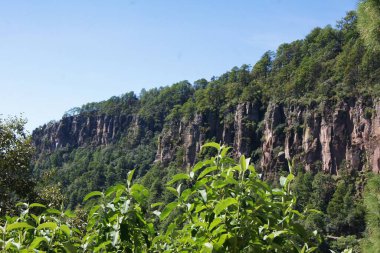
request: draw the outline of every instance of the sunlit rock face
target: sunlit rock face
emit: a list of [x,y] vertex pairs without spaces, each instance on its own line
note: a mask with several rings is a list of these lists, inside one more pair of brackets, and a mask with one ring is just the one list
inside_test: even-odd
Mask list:
[[231,109],[224,115],[220,115],[216,112],[197,113],[187,120],[180,119],[164,122],[162,130],[154,128],[152,122],[144,122],[138,114],[130,115],[78,115],[65,117],[59,121],[42,126],[34,131],[32,137],[38,154],[49,153],[62,148],[74,148],[90,145],[94,146],[109,145],[121,138],[133,139],[138,145],[139,139],[152,132],[158,133],[156,161],[165,165],[172,161],[180,149],[184,167],[192,166],[196,161],[203,143],[210,140],[226,144],[234,148],[233,155],[237,156],[243,154],[248,157],[252,157],[258,167],[265,171],[275,171],[279,169],[287,169],[289,159],[307,170],[317,171],[321,170],[333,174],[339,174],[339,170],[344,167],[360,170],[371,170],[377,173],[380,171],[380,101],[365,101],[359,98],[338,102],[331,102],[313,103],[307,106],[303,105],[287,105],[270,102],[265,106],[259,103],[242,103]]

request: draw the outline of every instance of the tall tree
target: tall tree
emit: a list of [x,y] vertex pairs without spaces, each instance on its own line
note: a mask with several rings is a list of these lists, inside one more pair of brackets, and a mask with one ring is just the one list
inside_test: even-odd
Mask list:
[[358,12],[358,27],[361,35],[366,45],[371,49],[376,51],[380,51],[380,0],[364,0],[359,3]]
[[31,144],[30,138],[26,133],[24,127],[26,120],[15,117],[4,120],[0,118],[0,213],[4,213],[13,207],[15,201],[31,197],[34,185],[31,180],[29,168],[30,161],[33,153],[33,148]]

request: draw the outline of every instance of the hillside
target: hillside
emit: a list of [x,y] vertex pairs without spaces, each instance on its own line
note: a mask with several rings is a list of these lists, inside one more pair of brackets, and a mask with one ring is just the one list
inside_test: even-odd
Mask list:
[[[297,192],[300,200],[299,209],[308,206],[322,210],[325,214],[323,223],[318,223],[317,217],[309,224],[337,236],[359,235],[365,230],[361,196],[366,172],[372,171],[376,173],[380,172],[380,54],[366,48],[358,32],[356,12],[349,12],[346,17],[338,22],[336,27],[315,28],[303,39],[279,46],[276,52],[266,52],[256,64],[237,67],[209,81],[201,79],[193,83],[182,81],[169,86],[145,90],[138,96],[132,92],[97,103],[91,103],[69,110],[60,121],[49,123],[33,131],[32,138],[37,151],[33,167],[34,174],[45,179],[45,184],[58,188],[65,195],[68,205],[73,208],[81,202],[86,193],[93,190],[104,189],[118,182],[125,182],[129,171],[136,168],[135,177],[152,192],[151,200],[169,202],[171,197],[164,193],[165,184],[173,174],[184,170],[200,159],[214,154],[200,152],[200,146],[209,140],[233,146],[235,158],[243,154],[251,158],[256,167],[268,181],[276,182],[278,177],[288,173],[288,161],[292,161],[299,175]],[[47,171],[51,176],[46,177]]]
[[[315,172],[321,170],[337,175],[342,165],[361,171],[366,170],[379,171],[380,167],[380,104],[379,100],[380,56],[365,49],[356,29],[356,14],[351,12],[337,24],[337,28],[327,27],[314,29],[305,39],[282,45],[274,52],[268,52],[251,68],[247,65],[233,69],[209,81],[201,79],[192,84],[184,81],[168,86],[141,92],[140,96],[130,93],[98,103],[92,103],[70,110],[59,122],[52,122],[33,131],[33,140],[38,153],[35,165],[36,173],[55,167],[62,180],[63,185],[71,195],[76,189],[89,188],[102,188],[124,179],[127,171],[138,167],[138,176],[143,176],[150,168],[152,163],[167,165],[172,162],[184,168],[195,163],[201,144],[208,140],[212,140],[233,146],[237,154],[252,156],[257,167],[268,172],[275,172],[287,166],[286,159],[296,159],[296,165]],[[71,203],[75,204],[84,196],[71,197]]]

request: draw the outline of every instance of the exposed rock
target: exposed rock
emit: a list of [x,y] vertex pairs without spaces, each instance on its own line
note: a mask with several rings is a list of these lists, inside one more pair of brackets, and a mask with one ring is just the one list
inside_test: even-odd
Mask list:
[[[352,100],[335,104],[326,102],[319,105],[315,104],[308,106],[287,106],[271,103],[267,106],[265,116],[263,120],[264,127],[261,137],[258,130],[249,126],[258,124],[261,120],[258,107],[249,103],[239,104],[235,110],[233,124],[221,124],[216,121],[213,115],[201,116],[197,115],[194,120],[184,125],[181,132],[178,128],[166,128],[161,135],[159,142],[161,156],[166,158],[162,160],[169,161],[172,156],[171,151],[175,146],[167,147],[168,138],[177,140],[176,144],[184,148],[185,155],[184,163],[187,167],[195,162],[195,156],[206,137],[215,136],[217,142],[232,144],[237,155],[244,154],[249,157],[258,146],[262,146],[262,154],[260,165],[265,172],[281,168],[287,168],[287,160],[296,159],[296,163],[302,165],[305,170],[322,170],[328,173],[339,174],[339,170],[344,166],[360,170],[365,169],[380,172],[380,103],[376,102],[374,106],[369,106],[360,99],[356,101]],[[366,111],[370,110],[372,114],[371,118],[366,118]],[[201,138],[200,129],[207,129],[206,133]],[[223,131],[221,135],[217,133],[222,127]],[[165,147],[169,155],[165,156]]]
[[369,151],[373,150],[372,154],[369,155],[369,159],[372,155],[372,159],[370,159],[370,165],[372,166],[372,171],[379,173],[380,171],[380,101],[377,101],[377,102],[374,107],[374,114],[372,120],[372,124],[370,137],[369,144]]
[[[254,142],[259,143],[260,141],[257,137],[253,128],[251,124],[257,124],[259,121],[259,108],[252,103],[244,103],[237,106],[235,115],[234,120],[234,140],[233,145],[234,149],[237,153],[237,155],[246,154],[253,148]],[[225,141],[223,143],[231,143]]]
[[[263,112],[261,105],[250,103],[242,103],[231,109],[222,117],[214,112],[198,113],[188,120],[174,120],[166,123],[159,137],[156,157],[156,161],[167,164],[180,154],[184,166],[190,166],[194,164],[203,143],[207,140],[214,140],[234,147],[236,156],[243,154],[251,157],[255,150],[262,149],[260,161],[256,161],[264,171],[269,171],[287,168],[287,160],[296,159],[296,163],[302,166],[307,170],[321,170],[334,174],[339,174],[339,170],[344,166],[359,170],[370,170],[380,173],[380,100],[374,101],[352,100],[336,103],[328,102],[306,106],[288,106],[270,102]],[[38,129],[33,132],[33,139],[38,151],[48,153],[60,148],[72,148],[89,145],[107,145],[124,136],[130,141],[132,146],[138,144],[140,138],[153,131],[154,124],[141,120],[138,115],[127,115],[111,116],[107,115],[95,116],[76,115],[63,118],[59,122],[48,124]]]
[[136,131],[137,127],[131,128],[131,122],[136,122],[136,117],[123,115],[117,116],[110,116],[106,115],[98,116],[91,116],[77,115],[62,118],[59,122],[47,124],[33,131],[32,138],[38,153],[49,153],[57,149],[66,147],[73,148],[81,146],[92,145],[96,146],[101,145],[108,145],[121,135],[119,134],[126,133],[128,129]]

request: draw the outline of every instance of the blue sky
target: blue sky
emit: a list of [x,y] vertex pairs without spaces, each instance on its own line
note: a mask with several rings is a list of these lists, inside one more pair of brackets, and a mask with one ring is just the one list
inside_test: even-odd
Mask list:
[[357,0],[320,0],[316,1],[294,0],[165,0],[159,1],[149,0],[86,0],[45,1],[37,0],[0,1],[0,111],[1,117],[23,114],[28,120],[27,129],[30,131],[47,122],[60,119],[64,112],[71,108],[89,102],[104,100],[112,96],[134,91],[138,94],[142,89],[169,85],[182,80],[194,81],[201,78],[209,79],[242,64],[254,64],[266,50],[274,50],[282,43],[301,39],[317,26],[333,25],[349,11],[356,8]]

